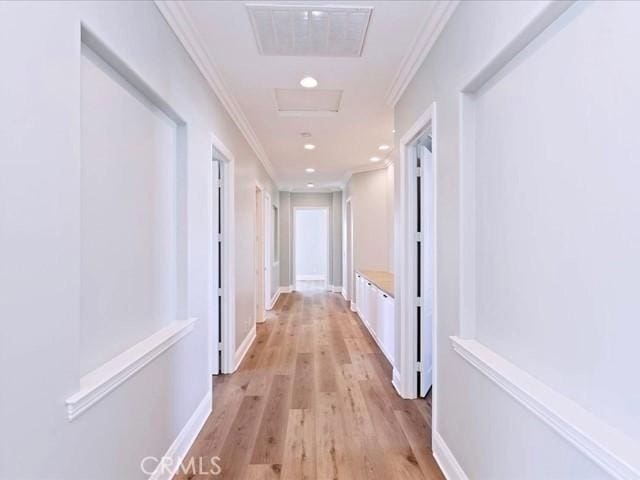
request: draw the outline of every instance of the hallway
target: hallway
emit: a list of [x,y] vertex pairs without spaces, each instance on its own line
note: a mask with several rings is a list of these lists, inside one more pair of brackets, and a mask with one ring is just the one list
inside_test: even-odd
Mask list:
[[[237,371],[231,375],[215,377],[214,384],[213,411],[184,461],[183,466],[198,464],[200,457],[206,466],[212,456],[220,456],[221,478],[230,479],[279,478],[296,479],[388,479],[444,479],[431,453],[431,400],[402,400],[390,383],[391,367],[374,341],[340,295],[317,291],[291,293],[282,296],[264,324],[258,325],[257,338]],[[209,478],[196,475],[187,468],[175,479]]]

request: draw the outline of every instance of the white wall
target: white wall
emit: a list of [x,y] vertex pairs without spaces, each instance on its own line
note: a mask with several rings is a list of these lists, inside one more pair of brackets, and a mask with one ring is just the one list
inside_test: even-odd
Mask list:
[[[6,3],[0,3],[0,57],[3,61],[3,74],[0,78],[0,102],[5,113],[0,120],[0,256],[0,317],[2,321],[0,376],[3,386],[0,402],[0,420],[4,433],[0,451],[0,478],[128,479],[145,478],[138,465],[144,455],[162,456],[211,387],[207,361],[207,344],[212,287],[209,260],[212,251],[211,198],[211,133],[221,139],[236,158],[236,233],[238,258],[236,266],[238,337],[248,332],[253,312],[253,253],[253,205],[253,189],[256,178],[273,193],[276,188],[152,2]],[[184,228],[187,244],[184,314],[199,318],[194,331],[72,422],[68,422],[64,400],[76,391],[83,370],[80,350],[83,321],[81,314],[81,212],[80,197],[83,187],[82,163],[86,159],[81,140],[81,22],[91,30],[186,122],[186,156],[188,220]],[[127,168],[140,168],[135,162]]]
[[[634,122],[639,103],[635,95],[640,74],[634,48],[640,41],[637,25],[640,5],[633,2],[587,2],[576,4],[475,94],[475,140],[465,145],[475,156],[476,174],[464,177],[474,186],[476,240],[468,236],[464,240],[475,244],[475,254],[461,265],[476,280],[475,306],[477,340],[638,444],[640,440],[640,385],[630,380],[629,368],[640,360],[634,342],[640,332],[635,318],[640,311],[637,295],[640,231],[631,219],[638,218],[640,199],[635,183],[639,170],[634,154],[640,148]],[[462,2],[397,106],[394,117],[398,140],[434,101],[436,106],[438,273],[438,413],[436,428],[470,479],[610,478],[601,468],[453,351],[448,337],[460,334],[460,168],[461,139],[466,140],[472,129],[460,130],[460,91],[500,52],[529,24],[535,25],[548,2]]]
[[393,165],[384,168],[371,171],[353,174],[347,184],[344,197],[345,201],[351,199],[353,218],[353,255],[354,269],[393,271],[392,255],[393,251]]
[[314,279],[316,278],[325,280],[327,275],[328,247],[328,211],[324,209],[296,209],[294,213],[295,237],[294,245],[295,247],[295,270],[296,279]]

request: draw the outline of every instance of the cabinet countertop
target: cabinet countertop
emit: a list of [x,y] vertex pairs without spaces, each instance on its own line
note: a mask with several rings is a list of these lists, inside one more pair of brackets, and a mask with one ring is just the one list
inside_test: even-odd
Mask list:
[[361,275],[361,276],[369,281],[389,296],[394,297],[394,276],[392,273],[384,271],[364,270],[356,270],[356,273]]

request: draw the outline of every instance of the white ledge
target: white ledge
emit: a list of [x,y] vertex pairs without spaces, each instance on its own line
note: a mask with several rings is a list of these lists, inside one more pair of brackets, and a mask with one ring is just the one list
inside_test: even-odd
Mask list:
[[66,400],[68,418],[71,421],[100,400],[193,330],[196,318],[173,322],[112,359],[81,378],[79,390]]
[[455,351],[509,394],[615,478],[627,480],[640,480],[640,445],[632,439],[595,416],[577,403],[554,390],[525,371],[511,363],[478,341],[470,339],[463,339],[453,336],[450,340]]

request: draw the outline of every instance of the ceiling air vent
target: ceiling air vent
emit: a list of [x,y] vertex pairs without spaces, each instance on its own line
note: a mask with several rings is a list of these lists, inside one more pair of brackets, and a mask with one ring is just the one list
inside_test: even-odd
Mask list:
[[275,89],[275,96],[278,113],[284,116],[330,116],[335,114],[339,111],[342,94],[342,90],[311,90],[295,89]]
[[259,53],[263,55],[353,57],[361,56],[372,11],[372,7],[290,5],[248,4],[247,7],[256,40]]

